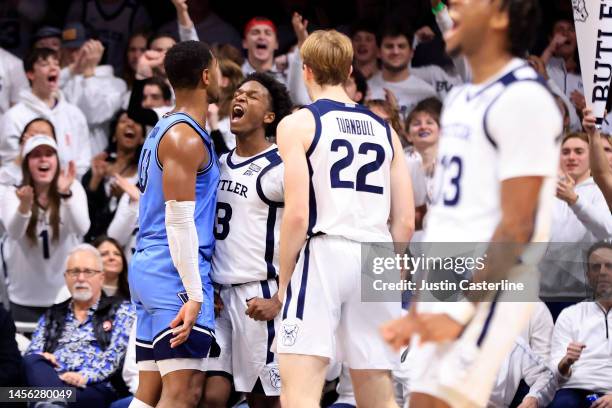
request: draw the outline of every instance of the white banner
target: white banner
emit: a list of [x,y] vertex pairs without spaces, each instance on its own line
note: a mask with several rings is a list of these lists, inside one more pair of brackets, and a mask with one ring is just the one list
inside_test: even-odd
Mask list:
[[612,0],[572,0],[575,25],[586,103],[592,109],[599,125],[603,122],[606,103],[609,93],[612,77]]

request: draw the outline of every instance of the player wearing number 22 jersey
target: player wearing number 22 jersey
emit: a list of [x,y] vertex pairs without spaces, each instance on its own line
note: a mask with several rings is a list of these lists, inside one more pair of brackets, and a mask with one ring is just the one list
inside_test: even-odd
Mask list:
[[316,31],[308,37],[301,50],[305,66],[304,76],[309,93],[315,102],[282,120],[277,132],[279,149],[285,166],[285,209],[281,230],[280,261],[280,292],[285,290],[281,329],[276,341],[285,398],[288,404],[318,405],[325,374],[325,367],[336,355],[350,367],[358,406],[394,406],[394,401],[389,370],[393,369],[398,358],[384,343],[378,331],[380,325],[387,319],[400,316],[401,302],[361,302],[361,242],[407,242],[414,226],[414,210],[410,183],[398,137],[386,122],[364,107],[353,103],[345,93],[342,85],[349,74],[352,57],[351,41],[337,31]]

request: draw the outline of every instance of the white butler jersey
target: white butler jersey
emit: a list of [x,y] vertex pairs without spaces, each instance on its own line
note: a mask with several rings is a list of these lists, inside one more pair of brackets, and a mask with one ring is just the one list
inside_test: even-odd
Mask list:
[[239,284],[248,282],[261,281],[276,277],[278,273],[278,246],[283,203],[283,166],[277,147],[274,145],[265,151],[253,157],[241,158],[233,150],[219,159],[220,173],[217,195],[217,207],[215,231],[216,243],[212,261],[212,281],[221,284]]
[[446,100],[441,119],[441,135],[434,183],[433,204],[428,211],[428,218],[424,242],[489,242],[501,218],[500,186],[503,180],[519,177],[534,176],[545,176],[538,206],[538,214],[532,240],[536,242],[547,241],[550,221],[550,212],[554,196],[559,156],[559,141],[562,131],[561,115],[553,97],[535,71],[520,59],[513,59],[495,79],[479,85],[467,84],[452,90]]
[[387,225],[390,211],[390,167],[394,152],[392,146],[390,128],[384,121],[363,106],[322,99],[307,106],[314,116],[316,124],[316,132],[310,147],[306,153],[310,175],[309,216],[308,235],[312,236],[321,233],[344,237],[357,242],[390,242],[391,236]]

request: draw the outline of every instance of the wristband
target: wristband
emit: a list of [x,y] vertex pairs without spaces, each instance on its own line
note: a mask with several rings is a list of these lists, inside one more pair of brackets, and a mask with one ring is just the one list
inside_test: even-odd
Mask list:
[[442,1],[439,2],[437,6],[431,8],[433,14],[436,15],[441,11],[444,9],[445,5]]

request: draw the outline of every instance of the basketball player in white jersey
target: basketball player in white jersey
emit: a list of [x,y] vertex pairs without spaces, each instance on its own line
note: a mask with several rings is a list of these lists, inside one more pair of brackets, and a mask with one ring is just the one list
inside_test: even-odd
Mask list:
[[285,166],[285,211],[281,225],[279,298],[284,299],[281,328],[276,343],[283,386],[281,396],[283,407],[318,407],[328,364],[338,350],[349,367],[358,405],[364,407],[396,407],[390,373],[399,357],[383,343],[377,329],[388,317],[400,315],[400,302],[365,303],[361,301],[361,242],[398,242],[396,250],[403,251],[414,229],[414,207],[410,182],[398,137],[388,124],[366,108],[354,103],[345,92],[343,86],[350,74],[353,52],[350,39],[334,30],[313,32],[302,45],[303,77],[313,103],[285,118],[279,125],[277,133],[279,150]]
[[[445,102],[441,120],[441,134],[433,205],[430,211],[424,242],[490,242],[484,269],[473,276],[475,281],[498,281],[518,271],[528,270],[532,277],[536,270],[520,259],[527,242],[548,241],[549,213],[555,190],[562,120],[554,99],[539,76],[521,59],[534,37],[538,14],[537,0],[450,0],[450,15],[455,25],[445,36],[447,51],[452,55],[463,54],[470,62],[474,82],[452,90]],[[383,336],[395,347],[407,344],[414,333],[412,375],[410,406],[421,407],[486,407],[498,368],[530,316],[532,304],[525,302],[481,302],[485,300],[510,298],[509,292],[482,293],[470,302],[420,303],[413,305],[413,314],[383,326]]]
[[283,166],[276,146],[266,138],[275,136],[277,124],[285,116],[291,113],[292,103],[285,86],[266,73],[252,73],[240,84],[234,95],[230,115],[230,128],[236,139],[236,148],[220,158],[221,174],[217,192],[216,245],[212,263],[212,280],[221,286],[220,294],[224,307],[218,320],[216,334],[222,346],[221,357],[209,359],[207,393],[218,393],[220,381],[229,394],[232,385],[225,377],[232,374],[235,391],[246,393],[250,407],[280,407],[280,378],[277,361],[270,348],[280,322],[281,302],[277,296],[278,282],[278,242],[283,203]]

